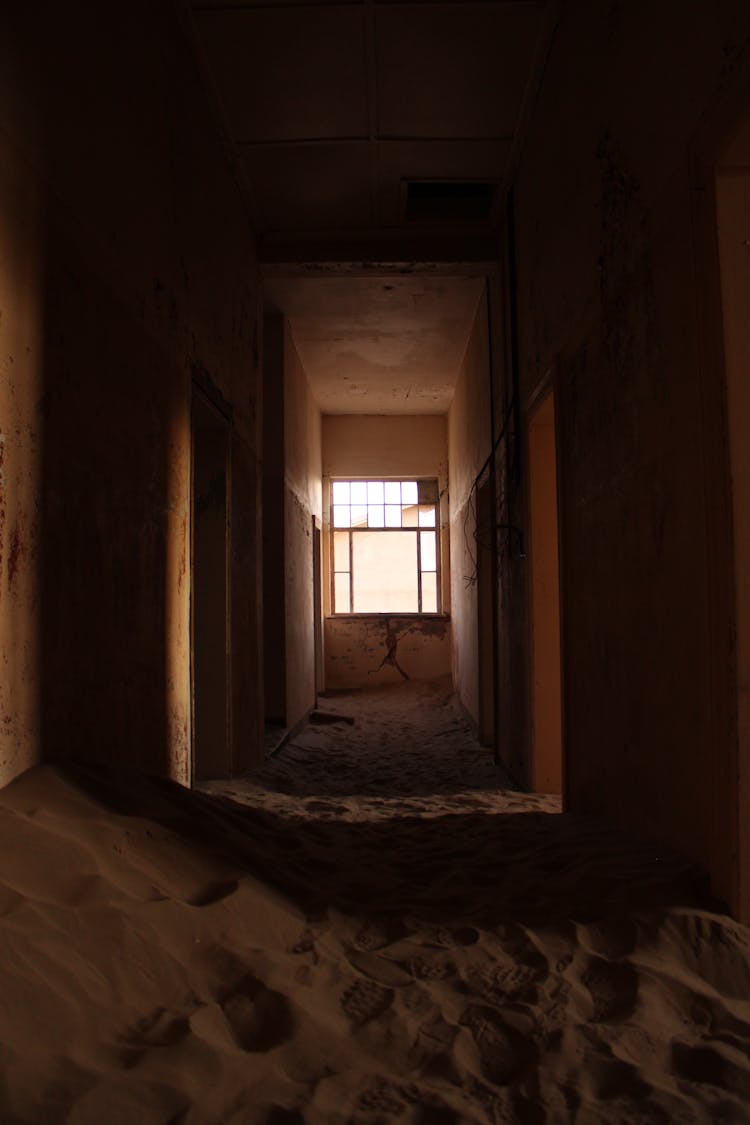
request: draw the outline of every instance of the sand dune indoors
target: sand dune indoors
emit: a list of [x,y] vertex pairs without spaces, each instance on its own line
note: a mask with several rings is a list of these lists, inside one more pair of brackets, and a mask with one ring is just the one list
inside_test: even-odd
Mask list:
[[474,741],[443,685],[408,685],[327,699],[325,707],[356,719],[309,726],[250,780],[209,785],[206,793],[97,769],[38,767],[15,781],[0,796],[2,863],[0,871],[0,1120],[9,1125],[168,1125],[345,1125],[541,1122],[681,1123],[750,1121],[750,933],[704,901],[701,881],[687,863],[594,822],[557,813],[556,799],[515,792]]

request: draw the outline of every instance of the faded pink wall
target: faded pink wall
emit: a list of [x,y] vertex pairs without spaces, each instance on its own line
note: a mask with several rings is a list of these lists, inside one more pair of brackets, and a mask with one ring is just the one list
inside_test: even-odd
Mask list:
[[486,300],[482,298],[468,343],[448,417],[448,433],[450,516],[451,596],[453,643],[452,660],[454,687],[463,705],[475,722],[479,723],[479,688],[476,565],[477,555],[476,532],[476,494],[472,495],[474,480],[491,448],[488,332]]
[[0,14],[0,188],[2,363],[12,378],[2,380],[3,504],[0,640],[3,722],[2,782],[41,756],[68,756],[130,765],[188,781],[190,734],[189,629],[190,429],[191,374],[202,371],[235,409],[232,439],[232,607],[234,768],[244,769],[259,748],[257,605],[246,589],[255,590],[257,453],[255,425],[257,288],[252,232],[171,3],[142,3],[93,21],[90,5],[75,0],[63,7],[45,6],[41,29],[37,10],[17,4]]
[[284,338],[284,433],[285,467],[284,516],[285,537],[286,703],[286,726],[293,727],[316,703],[314,629],[313,566],[313,517],[322,518],[321,447],[321,417],[287,323]]
[[[696,258],[690,156],[698,132],[749,63],[750,7],[744,2],[685,4],[676,0],[609,5],[585,0],[564,6],[516,183],[522,402],[558,362],[562,478],[564,704],[569,807],[595,811],[680,848],[710,868],[716,893],[734,900],[735,821],[728,766],[732,720],[714,665],[728,678],[729,621],[717,619],[712,594],[717,536],[711,532],[713,513],[723,506],[722,481],[706,467],[724,453],[711,419],[721,389],[719,380],[706,381],[700,332],[703,262]],[[728,569],[715,587],[732,583]]]

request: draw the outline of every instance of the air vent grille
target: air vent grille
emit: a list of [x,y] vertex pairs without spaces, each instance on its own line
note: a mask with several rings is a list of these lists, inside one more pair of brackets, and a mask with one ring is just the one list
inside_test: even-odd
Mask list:
[[411,181],[407,183],[405,216],[407,221],[422,222],[475,222],[489,221],[497,188],[497,183],[486,181],[430,180],[426,181]]

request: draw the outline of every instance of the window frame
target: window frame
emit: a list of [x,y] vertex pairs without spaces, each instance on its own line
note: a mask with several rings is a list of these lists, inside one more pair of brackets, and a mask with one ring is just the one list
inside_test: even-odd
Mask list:
[[[442,600],[441,534],[439,479],[435,476],[415,476],[351,477],[336,476],[329,478],[328,496],[330,545],[329,550],[329,588],[331,617],[346,618],[362,616],[403,616],[436,617],[443,616]],[[417,600],[418,608],[414,610],[388,610],[354,611],[354,534],[362,532],[377,534],[381,532],[416,534]],[[434,510],[434,525],[428,526],[399,527],[387,526],[378,527],[362,526],[336,527],[334,521],[334,485],[338,483],[352,484],[357,483],[381,483],[416,483],[418,489],[417,508],[431,506]],[[422,556],[421,531],[434,533],[435,547],[435,569],[423,572],[421,564]],[[338,533],[349,533],[349,571],[336,571],[336,551],[334,537]],[[336,574],[349,574],[349,610],[339,610],[336,604]],[[423,610],[423,573],[435,575],[435,610]],[[434,500],[419,501],[420,486],[426,486],[434,495]],[[404,505],[403,500],[400,506],[403,512]]]

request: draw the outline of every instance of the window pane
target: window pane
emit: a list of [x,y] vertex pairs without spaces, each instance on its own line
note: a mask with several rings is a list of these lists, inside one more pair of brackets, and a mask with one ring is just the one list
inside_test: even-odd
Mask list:
[[341,481],[333,481],[333,504],[348,504],[350,501],[350,483]]
[[387,481],[384,485],[385,501],[386,504],[401,504],[401,487],[400,482]]
[[353,534],[353,554],[354,612],[418,612],[417,551],[416,533],[408,534],[401,531],[387,531],[371,532],[364,531]]
[[371,481],[367,483],[368,505],[375,504],[383,505],[384,501],[384,485],[382,481]]
[[365,527],[367,526],[367,507],[364,505],[352,505],[351,512],[351,526],[354,527],[360,526]]
[[368,526],[373,528],[384,527],[385,525],[384,509],[383,505],[368,505]]
[[402,527],[418,527],[418,509],[416,505],[412,506],[404,506],[402,510]]
[[422,612],[429,613],[437,613],[437,576],[435,572],[422,574]]
[[334,532],[333,541],[334,571],[344,572],[348,572],[350,568],[349,539],[349,532]]
[[386,527],[401,527],[401,512],[402,510],[400,504],[396,505],[386,504],[385,509],[385,523]]
[[436,537],[434,532],[420,532],[421,567],[423,572],[428,571],[436,571]]
[[333,510],[333,519],[334,527],[350,527],[350,509],[348,505],[334,505]]
[[358,481],[354,482],[351,482],[351,504],[364,505],[367,503],[367,483],[363,481]]
[[419,510],[419,527],[436,527],[436,511],[434,505],[420,505]]
[[417,481],[406,481],[401,482],[402,498],[402,504],[418,504],[418,496]]
[[347,573],[336,573],[334,576],[334,612],[339,613],[350,613],[350,575]]

